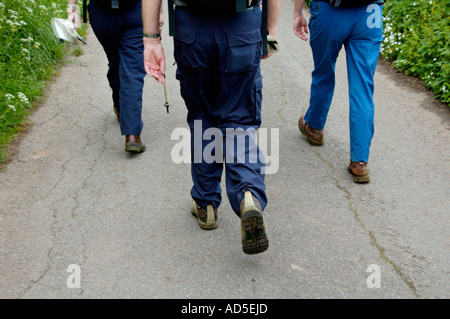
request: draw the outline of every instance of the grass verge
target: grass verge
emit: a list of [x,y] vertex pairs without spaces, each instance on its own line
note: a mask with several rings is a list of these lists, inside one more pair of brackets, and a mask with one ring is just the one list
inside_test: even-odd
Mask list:
[[[0,170],[7,160],[13,142],[17,140],[18,133],[27,127],[26,118],[39,102],[50,80],[56,73],[59,67],[65,63],[65,57],[70,54],[81,55],[82,51],[78,52],[68,50],[68,46],[60,43],[54,36],[51,25],[51,18],[67,18],[66,8],[67,0],[0,0]],[[85,37],[87,26],[83,26],[78,32]]]

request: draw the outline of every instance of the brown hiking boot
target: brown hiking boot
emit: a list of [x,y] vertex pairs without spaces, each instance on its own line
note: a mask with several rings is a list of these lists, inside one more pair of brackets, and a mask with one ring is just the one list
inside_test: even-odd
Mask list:
[[147,149],[146,148],[141,139],[140,136],[134,135],[127,135],[126,138],[125,147],[125,151],[132,153],[141,153],[145,151]]
[[314,146],[322,146],[324,143],[324,131],[315,129],[309,126],[304,119],[304,115],[303,114],[299,120],[298,125],[301,132],[301,133],[307,137],[309,143]]
[[351,161],[347,171],[353,175],[353,179],[355,183],[368,183],[370,182],[370,178],[369,173],[368,164],[363,162],[355,162]]

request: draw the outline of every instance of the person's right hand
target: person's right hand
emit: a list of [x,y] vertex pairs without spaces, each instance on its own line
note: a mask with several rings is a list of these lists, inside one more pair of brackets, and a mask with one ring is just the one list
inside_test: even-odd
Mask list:
[[297,15],[294,20],[293,27],[295,35],[305,41],[307,41],[308,40],[306,36],[306,35],[308,32],[307,24],[306,20],[303,15]]
[[165,67],[166,67],[164,50],[160,42],[160,40],[144,38],[144,65],[146,73],[151,77],[155,78],[159,82],[163,84],[165,83]]

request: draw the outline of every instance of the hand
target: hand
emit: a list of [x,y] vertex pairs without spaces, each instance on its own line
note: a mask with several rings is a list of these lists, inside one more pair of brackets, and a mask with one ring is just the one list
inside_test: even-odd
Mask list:
[[70,12],[72,11],[68,11],[68,18],[66,18],[74,24],[75,31],[80,25],[80,17],[76,11]]
[[267,36],[267,46],[268,54],[262,56],[262,59],[266,59],[272,56],[273,53],[275,53],[279,52],[278,47],[278,42],[276,39],[275,35],[272,35],[269,31],[269,33]]
[[160,39],[152,39],[144,38],[144,65],[146,73],[151,77],[155,78],[159,82],[163,84],[165,83],[165,67],[166,67],[164,50],[160,42]]
[[296,36],[305,41],[307,41],[308,40],[306,36],[308,33],[307,23],[306,20],[303,15],[300,15],[295,17],[293,25],[294,32]]

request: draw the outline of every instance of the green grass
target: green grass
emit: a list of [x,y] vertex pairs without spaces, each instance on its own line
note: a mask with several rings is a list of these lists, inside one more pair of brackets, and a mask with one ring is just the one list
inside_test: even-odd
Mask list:
[[59,67],[64,63],[64,59],[68,53],[67,46],[60,43],[53,34],[50,21],[53,17],[67,18],[66,10],[67,0],[0,0],[0,166],[7,160],[9,144],[16,139],[18,134],[24,127],[27,117],[42,96],[49,81]]

